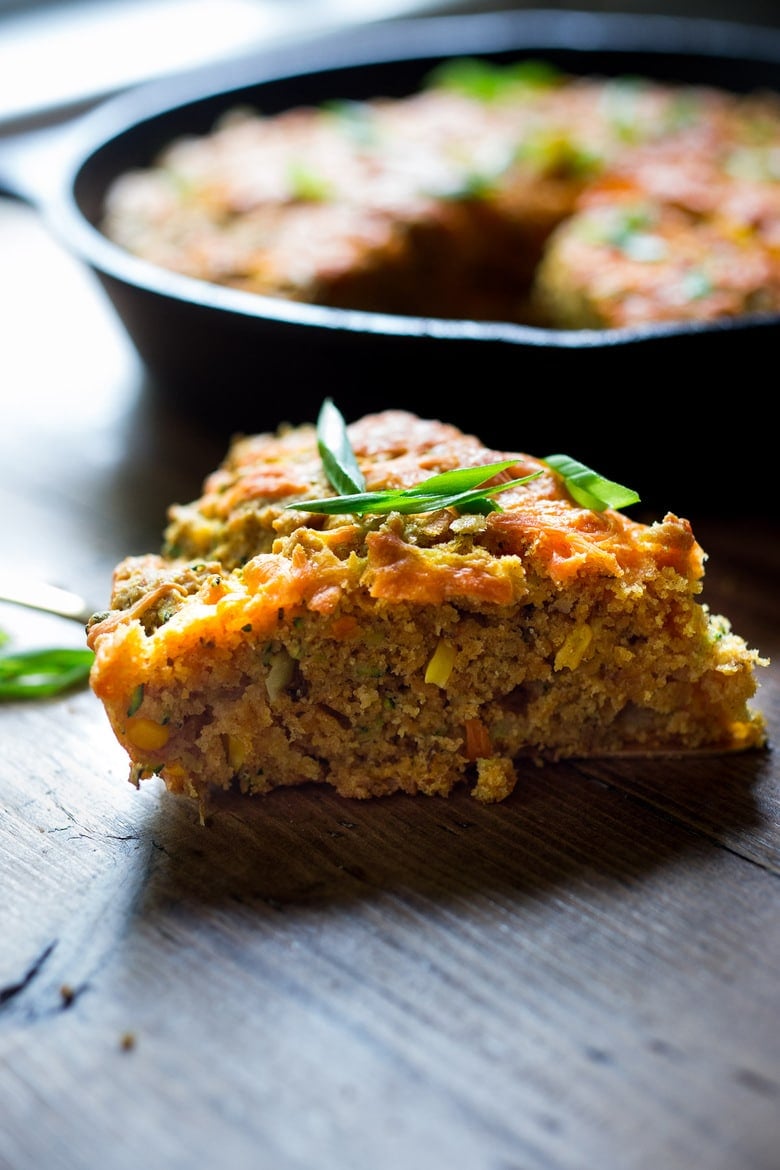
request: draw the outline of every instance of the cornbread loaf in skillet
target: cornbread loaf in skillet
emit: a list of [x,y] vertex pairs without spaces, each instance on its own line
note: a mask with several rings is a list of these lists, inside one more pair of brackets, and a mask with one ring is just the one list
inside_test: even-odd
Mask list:
[[265,295],[329,306],[414,315],[515,321],[563,329],[610,328],[673,320],[707,321],[780,309],[780,101],[774,93],[736,94],[712,88],[629,78],[575,77],[530,60],[506,67],[461,59],[432,74],[420,92],[404,97],[335,102],[273,114],[237,109],[224,116],[211,132],[171,142],[152,165],[121,176],[108,191],[101,228],[115,243],[156,264],[207,281]]
[[462,782],[483,802],[503,799],[515,784],[514,761],[631,753],[740,750],[765,745],[764,719],[750,707],[762,658],[700,601],[705,555],[686,520],[672,514],[647,525],[611,508],[595,511],[574,502],[568,481],[551,464],[522,453],[495,452],[449,424],[390,409],[350,423],[346,433],[368,491],[407,488],[441,472],[510,461],[497,483],[536,475],[493,496],[501,509],[478,515],[447,506],[422,514],[314,514],[305,505],[333,495],[314,424],[281,427],[278,433],[238,438],[193,504],[172,506],[162,554],[128,558],[116,568],[110,612],[93,617],[87,638],[95,653],[92,684],[130,761],[133,781],[158,773],[170,790],[206,801],[218,789],[264,794],[278,786],[323,781],[347,797],[373,797],[397,791],[445,795]]

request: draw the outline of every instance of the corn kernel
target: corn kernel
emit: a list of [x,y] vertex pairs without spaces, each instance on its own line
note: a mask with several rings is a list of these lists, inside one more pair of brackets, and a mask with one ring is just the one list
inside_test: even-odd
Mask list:
[[564,668],[574,670],[581,662],[592,641],[593,635],[592,629],[587,623],[576,626],[566,638],[556,655],[553,668],[558,671]]
[[158,750],[165,746],[169,738],[170,732],[168,727],[146,718],[139,718],[128,721],[127,737],[134,746],[143,750]]
[[230,766],[234,771],[238,771],[244,763],[246,756],[246,747],[242,740],[234,735],[227,733],[223,738],[227,759]]
[[295,663],[287,650],[283,648],[270,656],[270,667],[265,681],[269,702],[274,703],[292,682],[295,670]]
[[425,675],[425,682],[442,687],[446,686],[453,668],[456,657],[456,650],[451,644],[442,639],[438,644],[436,649],[428,664]]

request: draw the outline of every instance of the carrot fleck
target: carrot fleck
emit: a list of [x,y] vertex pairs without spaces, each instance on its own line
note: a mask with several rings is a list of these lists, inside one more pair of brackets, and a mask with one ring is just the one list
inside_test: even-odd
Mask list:
[[492,744],[488,730],[482,721],[476,718],[465,720],[465,755],[470,760],[490,758],[493,753]]
[[338,640],[345,640],[355,635],[358,630],[358,623],[356,617],[349,615],[345,615],[335,619],[330,626],[330,632],[332,636]]

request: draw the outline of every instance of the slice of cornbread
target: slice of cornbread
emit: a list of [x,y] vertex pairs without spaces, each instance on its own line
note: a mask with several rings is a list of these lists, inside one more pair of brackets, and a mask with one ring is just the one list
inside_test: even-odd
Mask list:
[[611,508],[597,511],[576,504],[565,478],[549,464],[529,455],[495,452],[454,427],[399,411],[385,411],[351,423],[347,434],[368,490],[409,487],[437,473],[512,459],[505,480],[539,474],[492,497],[501,509],[478,515],[447,507],[421,514],[325,515],[305,511],[305,502],[332,495],[313,423],[237,440],[194,504],[172,507],[162,554],[128,558],[116,568],[110,612],[93,617],[87,635],[95,656],[91,683],[130,759],[132,781],[159,774],[169,789],[204,801],[217,789],[263,794],[278,786],[324,781],[346,797],[372,797],[397,791],[445,795],[463,781],[480,801],[501,800],[513,790],[517,758],[555,759],[630,752],[729,751],[762,747],[766,738],[763,717],[750,706],[763,658],[700,601],[705,556],[687,521],[672,514],[647,525]]

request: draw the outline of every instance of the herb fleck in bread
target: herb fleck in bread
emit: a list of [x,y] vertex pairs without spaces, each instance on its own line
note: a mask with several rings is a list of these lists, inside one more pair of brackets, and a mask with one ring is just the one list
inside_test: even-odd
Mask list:
[[671,514],[647,526],[608,506],[595,511],[574,501],[575,484],[543,460],[521,453],[496,452],[450,425],[390,409],[350,424],[348,440],[367,491],[409,488],[438,473],[504,461],[507,465],[493,480],[493,504],[471,512],[448,506],[423,513],[327,514],[306,511],[306,503],[333,496],[313,423],[236,440],[195,503],[172,507],[162,554],[128,558],[116,570],[110,611],[91,621],[87,640],[96,653],[91,682],[130,761],[133,782],[158,773],[170,790],[205,801],[212,791],[234,788],[251,795],[306,782],[325,782],[347,797],[373,797],[398,791],[444,795],[463,782],[480,801],[499,801],[512,791],[518,757],[546,760],[636,752],[732,751],[762,747],[767,739],[762,715],[750,707],[763,659],[700,601],[705,558],[688,521]]

